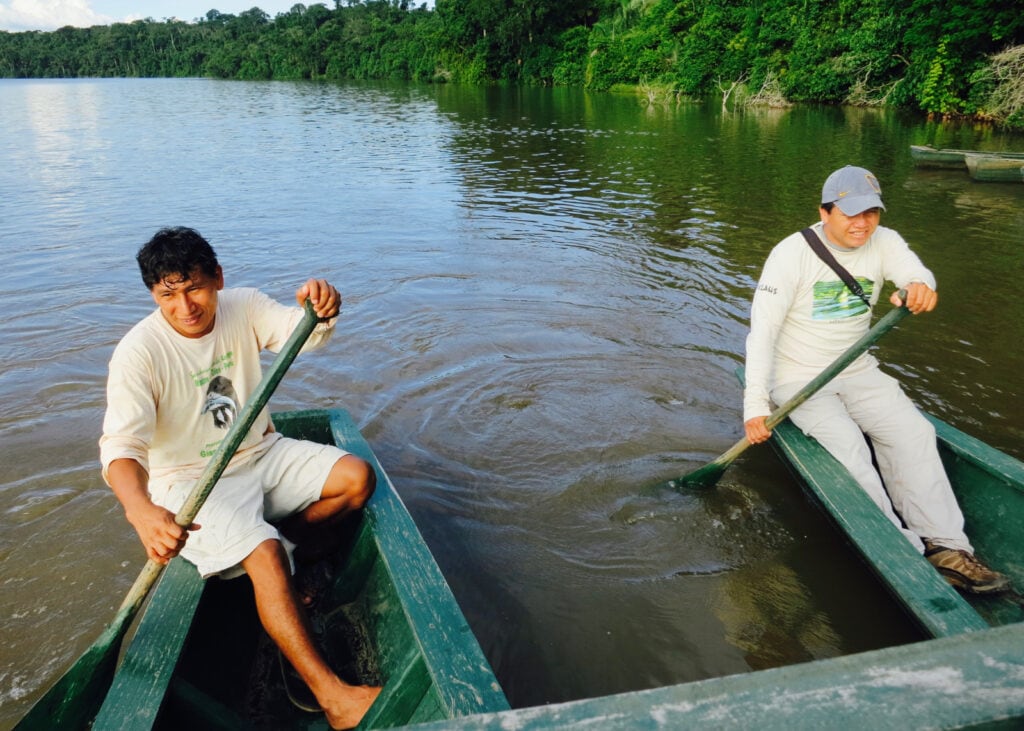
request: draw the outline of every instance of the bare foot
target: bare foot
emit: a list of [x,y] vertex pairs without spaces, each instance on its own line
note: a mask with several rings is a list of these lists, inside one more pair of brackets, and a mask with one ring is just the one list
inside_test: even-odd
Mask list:
[[332,703],[322,703],[329,724],[332,729],[351,729],[357,726],[374,702],[382,690],[380,687],[343,685],[341,694],[332,699]]

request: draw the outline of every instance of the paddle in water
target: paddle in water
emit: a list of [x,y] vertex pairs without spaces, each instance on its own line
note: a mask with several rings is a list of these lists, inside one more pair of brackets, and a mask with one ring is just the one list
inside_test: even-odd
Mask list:
[[[765,425],[770,431],[792,412],[848,366],[909,313],[906,304],[906,290],[899,290],[899,297],[904,304],[892,310],[882,318],[864,335],[791,398],[771,413],[765,421]],[[675,486],[696,488],[705,487],[713,487],[731,464],[751,444],[744,436],[740,441],[714,461],[674,481]]]
[[[164,569],[164,565],[149,559],[122,603],[113,621],[100,636],[29,711],[15,728],[21,731],[36,729],[86,729],[97,713],[112,682],[122,641],[143,602]],[[306,299],[304,316],[254,391],[211,459],[202,475],[175,517],[175,522],[182,527],[190,526],[211,491],[251,427],[318,322],[311,302]]]

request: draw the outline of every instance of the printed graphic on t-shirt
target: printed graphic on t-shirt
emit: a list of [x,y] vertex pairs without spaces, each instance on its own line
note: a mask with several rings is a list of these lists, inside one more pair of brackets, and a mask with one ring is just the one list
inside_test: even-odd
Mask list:
[[211,414],[215,426],[222,429],[228,429],[233,422],[238,410],[237,397],[231,380],[227,377],[218,375],[211,379],[208,386],[202,414]]
[[[814,284],[813,291],[812,316],[813,320],[833,320],[859,316],[868,311],[868,307],[862,299],[849,290],[842,281],[819,281]],[[857,281],[861,286],[866,296],[870,299],[873,288],[873,281],[857,277]]]
[[195,372],[189,374],[195,386],[200,387],[209,383],[212,379],[235,366],[235,361],[233,351],[228,352],[215,358],[212,365],[208,368]]

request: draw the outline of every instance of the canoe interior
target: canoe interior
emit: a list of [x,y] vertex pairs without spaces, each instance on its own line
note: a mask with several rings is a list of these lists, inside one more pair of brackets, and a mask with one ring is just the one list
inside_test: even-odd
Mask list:
[[972,605],[992,626],[1024,621],[1024,611],[1019,593],[1024,587],[1024,463],[1002,452],[932,416],[925,414],[935,426],[942,459],[965,518],[965,528],[978,556],[1011,578],[1016,592],[995,597],[966,597]]
[[[338,674],[350,683],[382,684],[385,689],[359,728],[386,728],[509,708],[508,703],[425,543],[373,454],[344,410],[275,413],[274,424],[285,435],[338,445],[368,460],[378,472],[377,490],[360,519],[349,526],[343,549],[333,558],[317,565],[321,591],[311,617],[317,640]],[[93,728],[327,729],[323,714],[300,709],[291,700],[312,706],[312,697],[283,662],[258,622],[249,578],[201,581],[192,566],[178,559],[168,569],[154,593]],[[176,632],[167,631],[168,617],[183,626]]]

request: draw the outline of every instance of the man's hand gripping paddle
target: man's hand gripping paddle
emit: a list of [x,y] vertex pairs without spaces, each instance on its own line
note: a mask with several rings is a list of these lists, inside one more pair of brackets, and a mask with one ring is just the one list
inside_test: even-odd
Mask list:
[[[765,425],[770,431],[792,412],[848,366],[909,313],[906,304],[906,290],[900,290],[899,297],[904,304],[892,310],[877,322],[870,330],[791,398],[770,414],[766,420]],[[679,487],[694,488],[713,487],[736,458],[751,445],[745,436],[726,452],[712,462],[675,480],[674,484]]]
[[[100,636],[29,711],[15,728],[21,731],[36,729],[86,729],[97,713],[112,682],[122,641],[143,602],[165,567],[150,558],[126,596],[113,621]],[[206,499],[259,414],[318,322],[311,302],[307,300],[304,306],[304,316],[256,388],[208,464],[204,472],[175,517],[175,522],[182,527],[190,526]]]

